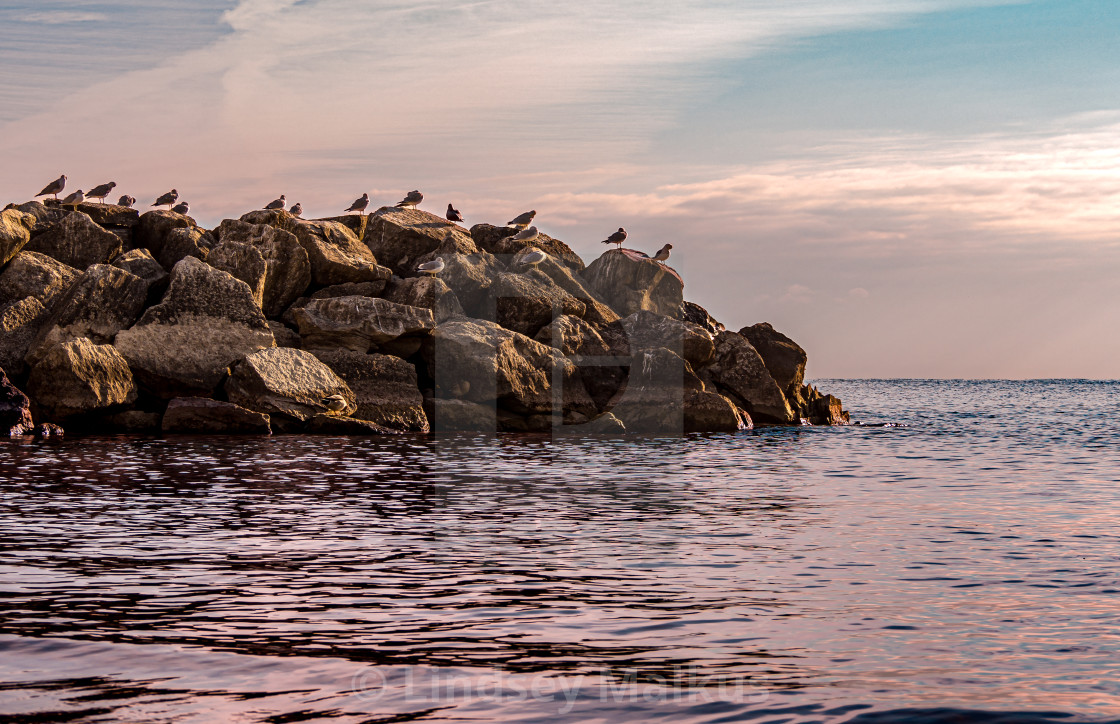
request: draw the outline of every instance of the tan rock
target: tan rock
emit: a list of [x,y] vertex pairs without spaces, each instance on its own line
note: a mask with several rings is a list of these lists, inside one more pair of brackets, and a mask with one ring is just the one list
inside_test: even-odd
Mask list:
[[377,354],[364,354],[346,350],[314,350],[313,354],[346,382],[355,395],[355,408],[350,417],[373,422],[394,430],[414,432],[429,432],[429,423],[423,409],[423,398],[418,387],[416,368],[399,357]]
[[279,315],[308,288],[311,282],[311,265],[307,252],[293,233],[267,225],[225,219],[214,232],[220,243],[210,251],[207,261],[214,267],[226,271],[249,284],[266,315],[272,317]]
[[0,267],[6,264],[22,250],[31,239],[31,230],[35,223],[34,217],[15,208],[8,208],[0,213]]
[[102,228],[86,215],[78,211],[65,215],[62,221],[49,227],[45,232],[35,235],[23,249],[39,253],[82,271],[93,264],[105,264],[121,253],[123,244],[120,237]]
[[24,251],[15,256],[0,274],[0,306],[19,301],[28,297],[36,297],[48,310],[82,273],[77,270],[42,254]]
[[794,422],[797,418],[757,351],[743,336],[733,332],[724,332],[715,337],[715,353],[711,363],[699,371],[702,379],[744,409],[748,411],[755,422],[786,424]]
[[[16,302],[0,307],[0,368],[9,372],[14,376],[22,377],[28,369],[24,359],[33,343],[43,331],[51,315],[38,299],[32,296]],[[0,434],[5,429],[0,424]]]
[[224,387],[229,400],[238,405],[274,416],[278,415],[303,422],[318,414],[328,412],[323,399],[338,394],[346,400],[346,408],[340,414],[351,413],[355,407],[355,395],[346,383],[328,367],[309,352],[287,348],[270,348],[250,354],[235,365]]
[[28,391],[35,404],[44,411],[51,420],[62,422],[86,414],[132,403],[137,396],[132,374],[126,361],[111,345],[97,345],[82,337],[52,347],[40,362],[33,367],[28,382]]
[[675,318],[681,317],[683,300],[683,282],[678,274],[669,267],[630,250],[609,250],[589,265],[581,276],[585,284],[604,299],[611,308],[623,317],[644,310]]

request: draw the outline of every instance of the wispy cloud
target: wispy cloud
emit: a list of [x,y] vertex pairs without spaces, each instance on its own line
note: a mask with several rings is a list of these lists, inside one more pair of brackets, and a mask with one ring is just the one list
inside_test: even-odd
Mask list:
[[14,20],[27,23],[52,25],[97,22],[106,20],[107,16],[103,13],[97,12],[75,11],[56,10],[52,11],[31,12],[15,15]]

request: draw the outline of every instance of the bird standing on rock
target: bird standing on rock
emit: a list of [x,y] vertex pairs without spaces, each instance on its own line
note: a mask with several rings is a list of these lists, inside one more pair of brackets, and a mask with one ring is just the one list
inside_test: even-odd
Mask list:
[[126,208],[131,208],[136,202],[136,198],[129,195],[122,195],[118,201],[118,205],[122,206]]
[[539,249],[535,248],[531,248],[527,253],[520,257],[519,261],[521,265],[532,266],[538,264],[548,257],[546,253]]
[[190,208],[188,202],[184,201],[174,206],[171,210],[176,213],[183,215],[188,215]]
[[160,196],[151,206],[160,206],[165,205],[170,208],[174,205],[178,198],[178,193],[176,189],[172,189],[172,190]]
[[619,227],[618,231],[614,232],[606,239],[600,242],[604,244],[616,244],[617,248],[621,248],[621,245],[627,237],[627,233],[624,228]]
[[436,257],[434,260],[420,264],[416,269],[416,271],[422,274],[431,274],[434,276],[439,274],[445,267],[444,260],[440,257]]
[[66,196],[62,201],[62,206],[72,205],[76,211],[78,205],[84,202],[85,198],[84,192],[80,189]]
[[64,188],[67,178],[65,175],[61,175],[60,177],[46,186],[42,191],[35,195],[36,198],[43,195],[51,194],[57,201],[58,195]]
[[415,208],[423,199],[423,194],[417,190],[412,190],[406,195],[404,199],[396,204],[396,207],[401,208]]
[[656,254],[652,259],[659,262],[663,262],[669,258],[670,250],[674,247],[670,244],[665,244]]
[[345,410],[348,404],[345,398],[340,394],[334,394],[322,399],[321,403],[328,411],[335,412],[340,412]]
[[521,230],[527,228],[533,220],[536,214],[536,210],[530,210],[519,215],[507,223],[507,225]]
[[529,228],[520,231],[510,237],[510,241],[531,241],[537,239],[539,236],[539,232],[536,226],[530,226]]
[[463,222],[463,218],[460,212],[456,209],[449,202],[446,213],[446,218],[451,221],[456,222]]
[[104,199],[111,193],[116,184],[115,182],[110,181],[110,182],[96,186],[90,192],[86,193],[86,199],[99,199],[100,203],[104,203]]
[[284,194],[281,194],[279,198],[267,204],[264,208],[266,210],[281,210],[285,209],[286,205],[286,198]]
[[368,193],[364,193],[361,197],[354,201],[346,211],[346,213],[357,211],[355,212],[361,213],[365,211],[369,204],[369,198]]
[[302,213],[302,205],[298,202],[289,209],[289,213],[290,213],[294,216],[299,217]]

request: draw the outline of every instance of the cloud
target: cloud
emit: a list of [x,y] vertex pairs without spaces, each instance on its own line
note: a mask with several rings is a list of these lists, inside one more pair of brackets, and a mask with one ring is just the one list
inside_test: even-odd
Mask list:
[[17,15],[14,20],[31,24],[41,24],[52,25],[82,23],[103,21],[107,19],[106,15],[98,12],[66,11],[47,11],[35,12]]

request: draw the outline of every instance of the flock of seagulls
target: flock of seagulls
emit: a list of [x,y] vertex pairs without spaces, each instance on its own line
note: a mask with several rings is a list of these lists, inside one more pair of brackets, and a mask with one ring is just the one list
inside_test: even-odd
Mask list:
[[[529,243],[541,236],[538,228],[532,224],[537,212],[530,209],[507,222],[507,226],[517,230],[510,240]],[[75,207],[88,200],[97,199],[101,204],[112,193],[117,184],[111,181],[95,186],[87,193],[79,189],[61,199],[60,204]],[[166,206],[172,211],[185,215],[191,210],[187,201],[178,202],[179,193],[175,188],[159,196],[151,206]],[[302,205],[298,202],[288,209],[286,196],[282,193],[278,198],[265,205],[264,210],[285,210],[297,217],[302,214]],[[433,260],[417,265],[416,272],[436,276],[447,267],[442,257],[437,257]],[[546,252],[531,246],[519,259],[520,265],[531,266],[538,264],[548,257]],[[50,195],[56,200],[65,187],[67,179],[66,175],[62,175],[57,179],[49,183],[35,197]],[[425,198],[419,190],[411,190],[395,207],[415,209]],[[370,200],[368,193],[364,193],[346,209],[345,213],[364,213],[369,206]],[[620,228],[601,243],[614,244],[620,249],[627,236],[626,229]],[[448,220],[458,223],[464,222],[462,214],[449,202],[445,215]],[[666,244],[650,259],[664,263],[669,257],[672,244]],[[122,194],[117,204],[131,209],[136,202],[136,197]]]

